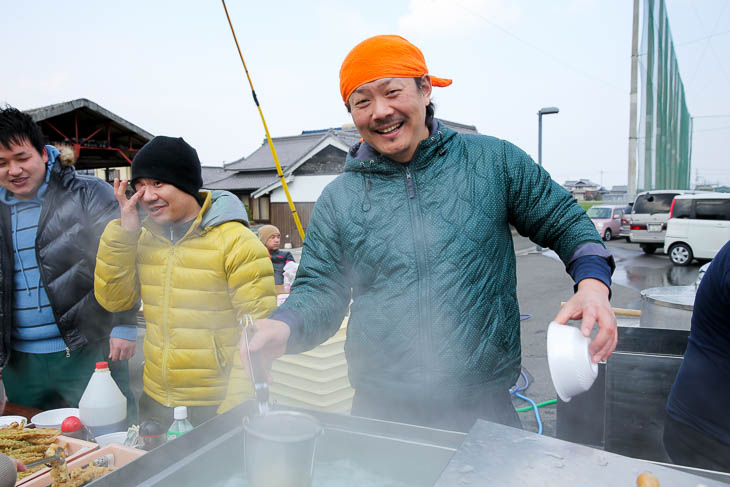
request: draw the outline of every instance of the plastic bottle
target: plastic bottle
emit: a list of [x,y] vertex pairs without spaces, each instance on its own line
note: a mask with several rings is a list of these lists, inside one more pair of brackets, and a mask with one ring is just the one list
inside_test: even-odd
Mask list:
[[126,431],[127,427],[126,415],[127,409],[126,399],[111,376],[108,366],[108,362],[97,362],[95,369],[79,403],[79,418],[95,437],[112,432]]
[[183,406],[174,407],[174,421],[166,433],[166,440],[169,441],[173,440],[182,435],[193,430],[193,425],[187,420],[187,407]]

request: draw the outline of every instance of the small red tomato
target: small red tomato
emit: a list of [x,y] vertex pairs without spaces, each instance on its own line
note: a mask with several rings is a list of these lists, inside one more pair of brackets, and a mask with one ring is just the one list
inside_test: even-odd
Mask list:
[[78,417],[74,416],[70,416],[63,420],[61,427],[61,431],[65,433],[78,431],[82,429],[82,423]]

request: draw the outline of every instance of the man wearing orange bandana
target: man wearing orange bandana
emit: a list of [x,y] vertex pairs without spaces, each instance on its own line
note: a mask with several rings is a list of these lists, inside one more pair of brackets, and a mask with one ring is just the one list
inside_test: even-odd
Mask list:
[[616,346],[616,321],[608,301],[614,262],[589,218],[570,195],[520,149],[506,141],[487,136],[456,133],[434,118],[434,106],[430,99],[432,88],[450,86],[451,80],[430,76],[421,50],[400,36],[377,36],[361,42],[346,56],[340,71],[341,96],[364,141],[350,148],[344,173],[326,187],[316,204],[309,224],[297,277],[288,300],[265,320],[258,321],[249,347],[270,361],[284,353],[299,353],[321,344],[337,331],[349,307],[350,311],[346,347],[350,381],[356,392],[351,414],[467,432],[477,417],[520,427],[508,390],[519,377],[521,364],[519,310],[516,295],[516,266],[510,224],[541,246],[556,250],[576,284],[576,292],[554,319],[561,323],[582,317],[582,333],[588,337],[596,322],[600,329],[589,347],[594,361],[605,360]]

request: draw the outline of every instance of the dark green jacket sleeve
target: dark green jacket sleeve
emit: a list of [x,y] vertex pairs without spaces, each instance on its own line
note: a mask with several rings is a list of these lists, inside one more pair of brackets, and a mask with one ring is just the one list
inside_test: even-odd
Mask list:
[[583,243],[595,242],[605,247],[591,220],[570,193],[551,178],[547,171],[537,164],[523,151],[509,142],[503,141],[503,158],[509,220],[521,235],[528,237],[541,246],[554,250],[566,265],[576,248]]
[[287,353],[297,353],[309,350],[319,345],[335,334],[341,325],[347,310],[351,295],[351,288],[347,275],[347,269],[334,208],[331,203],[330,193],[326,189],[315,205],[307,230],[300,264],[290,294],[285,303],[271,314],[271,318],[288,322],[292,332],[287,349]]

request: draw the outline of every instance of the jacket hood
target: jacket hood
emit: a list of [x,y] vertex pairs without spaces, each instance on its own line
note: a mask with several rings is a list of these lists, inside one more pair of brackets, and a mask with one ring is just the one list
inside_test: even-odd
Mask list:
[[203,228],[214,227],[232,221],[242,222],[247,228],[249,225],[247,211],[240,199],[230,192],[222,190],[212,190],[210,191],[201,191],[201,195],[204,195],[208,199],[207,193],[209,193],[211,202],[210,207],[203,214],[200,226]]
[[[404,163],[396,162],[380,154],[365,141],[361,141],[351,147],[348,152],[344,172],[367,172],[388,174],[399,173],[403,170]],[[420,142],[412,159],[408,164],[413,164],[416,168],[429,164],[435,154],[442,155],[444,151],[443,146],[458,133],[434,118],[430,131],[430,136]]]
[[[206,233],[208,229],[233,221],[240,222],[248,228],[248,219],[246,210],[244,205],[236,196],[229,192],[222,190],[202,190],[198,193],[203,201],[201,209],[185,234],[186,235],[196,234],[201,235]],[[143,220],[142,225],[154,234],[158,236],[167,235],[170,225],[159,225],[148,216]]]

